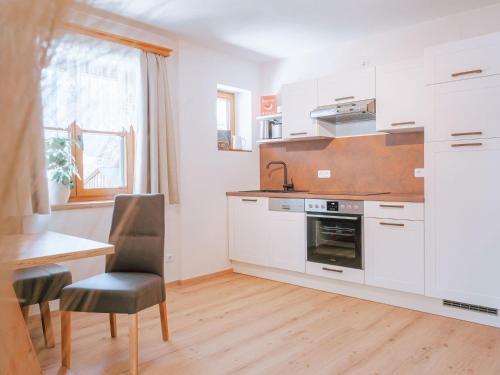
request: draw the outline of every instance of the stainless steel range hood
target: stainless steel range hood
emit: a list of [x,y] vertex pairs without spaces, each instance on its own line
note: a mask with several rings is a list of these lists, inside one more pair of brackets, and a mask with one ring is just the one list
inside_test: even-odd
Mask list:
[[376,116],[376,104],[375,99],[371,99],[367,100],[356,101],[338,104],[334,104],[325,106],[321,106],[317,108],[310,113],[311,118],[317,119],[326,122],[333,124],[344,124],[362,121],[375,120]]

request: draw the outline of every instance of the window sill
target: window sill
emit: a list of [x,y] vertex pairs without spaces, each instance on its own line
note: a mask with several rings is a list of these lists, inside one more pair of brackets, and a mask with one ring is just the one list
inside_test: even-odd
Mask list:
[[105,200],[101,201],[97,201],[79,202],[69,202],[65,204],[51,206],[51,211],[59,211],[79,209],[97,208],[108,207],[112,207],[114,204],[114,200]]
[[252,150],[238,149],[218,149],[218,151],[233,152],[252,152]]

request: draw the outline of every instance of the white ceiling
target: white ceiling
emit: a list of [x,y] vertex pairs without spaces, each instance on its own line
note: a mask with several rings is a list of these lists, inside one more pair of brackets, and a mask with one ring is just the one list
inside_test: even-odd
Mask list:
[[94,6],[127,17],[132,18],[174,32],[185,38],[212,46],[245,53],[249,57],[260,61],[268,59],[288,57],[292,55],[317,49],[328,44],[334,44],[393,29],[500,2],[500,0],[140,0],[94,0]]

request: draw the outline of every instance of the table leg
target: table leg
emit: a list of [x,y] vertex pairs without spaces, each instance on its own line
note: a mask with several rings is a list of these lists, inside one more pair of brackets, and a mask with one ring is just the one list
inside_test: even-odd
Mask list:
[[5,338],[16,338],[7,340],[6,339],[0,340],[0,374],[42,374],[40,365],[29,334],[28,328],[23,318],[23,315],[12,286],[12,281],[4,275],[0,279],[0,311],[2,311],[2,319],[0,319],[0,337]]

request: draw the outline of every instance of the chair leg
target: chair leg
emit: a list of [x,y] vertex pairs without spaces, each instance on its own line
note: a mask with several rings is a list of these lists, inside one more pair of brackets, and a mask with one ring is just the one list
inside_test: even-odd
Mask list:
[[168,341],[169,339],[168,323],[166,302],[164,301],[159,304],[160,317],[161,323],[162,335],[163,341]]
[[22,307],[22,311],[23,317],[26,323],[28,323],[29,314],[30,306],[28,305]]
[[129,353],[130,375],[138,375],[138,314],[129,314]]
[[111,337],[115,338],[117,335],[117,329],[116,314],[114,313],[110,313],[109,315],[110,331]]
[[61,343],[62,363],[62,367],[69,369],[71,362],[71,312],[67,311],[61,311]]
[[43,302],[39,304],[39,306],[41,315],[42,325],[45,342],[47,348],[53,348],[55,345],[53,329],[52,325],[50,308],[48,302]]

